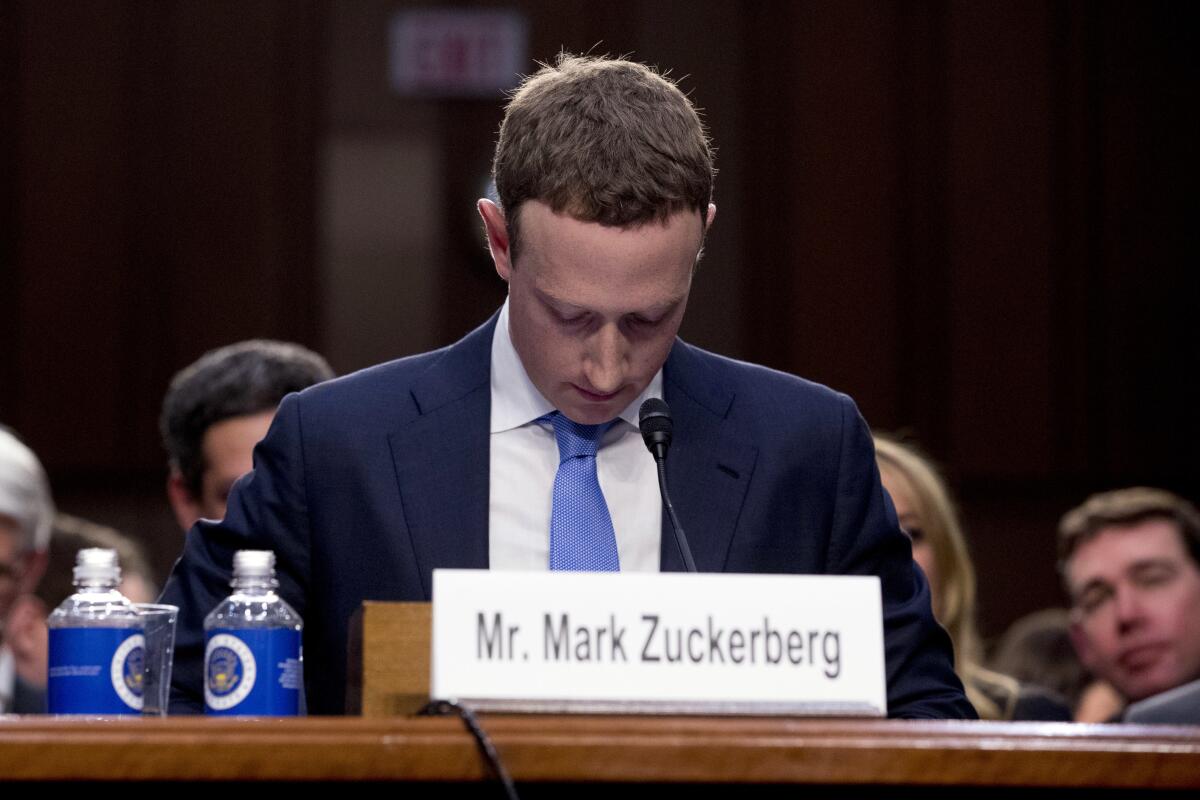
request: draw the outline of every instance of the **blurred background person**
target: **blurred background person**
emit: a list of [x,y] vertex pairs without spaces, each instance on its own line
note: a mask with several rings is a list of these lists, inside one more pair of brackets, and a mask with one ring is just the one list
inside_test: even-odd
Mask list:
[[997,672],[1013,677],[1020,682],[1039,685],[1061,696],[1069,704],[1076,722],[1105,722],[1120,712],[1125,702],[1107,682],[1095,679],[1079,658],[1072,643],[1070,632],[1070,611],[1062,608],[1048,608],[1033,612],[1020,618],[1009,627],[997,642],[989,666]]
[[[54,506],[45,472],[34,453],[6,428],[0,427],[0,713],[36,713],[44,708],[44,680],[41,687],[24,679],[18,667],[28,661],[28,653],[13,645],[20,642],[9,638],[15,631],[10,626],[16,610],[24,608],[19,601],[35,589],[46,567]],[[28,614],[23,610],[16,617],[23,620]]]
[[256,339],[241,342],[210,351],[175,375],[164,398],[160,420],[160,430],[169,459],[168,498],[179,527],[186,532],[198,518],[223,519],[227,497],[235,480],[252,469],[253,447],[265,436],[282,397],[333,377],[333,371],[322,356],[294,343]]
[[154,602],[160,588],[141,545],[117,529],[59,511],[55,516],[48,551],[48,561],[46,571],[35,594],[47,605],[47,614],[74,592],[73,571],[78,551],[85,548],[103,548],[116,550],[122,577],[117,589],[133,603]]
[[967,695],[982,719],[1003,720],[1071,720],[1071,715],[1066,703],[1049,691],[1032,686],[1023,686],[1015,679],[983,667],[981,642],[976,627],[976,578],[956,509],[943,480],[931,463],[912,446],[875,434],[876,456],[884,488],[891,497],[901,526],[911,537],[914,561],[921,567],[930,585],[934,614],[953,640],[956,670],[963,682]]
[[[50,612],[75,592],[73,574],[77,551],[86,548],[105,548],[117,550],[122,579],[117,589],[134,603],[153,602],[158,592],[156,581],[142,548],[137,542],[115,529],[60,512],[55,515],[46,555],[45,572],[35,592],[24,594],[15,601],[8,628],[8,638],[14,657],[14,668],[19,680],[43,694],[47,681],[48,643],[47,618]],[[22,713],[38,713],[44,708],[25,708]]]
[[[1136,487],[1095,494],[1063,516],[1059,528],[1060,568],[1072,604],[1070,634],[1081,661],[1098,677],[1110,683],[1128,703],[1145,700],[1192,683],[1200,691],[1200,514],[1192,503],[1170,492],[1154,488]],[[1193,708],[1192,722],[1200,722],[1200,708]]]

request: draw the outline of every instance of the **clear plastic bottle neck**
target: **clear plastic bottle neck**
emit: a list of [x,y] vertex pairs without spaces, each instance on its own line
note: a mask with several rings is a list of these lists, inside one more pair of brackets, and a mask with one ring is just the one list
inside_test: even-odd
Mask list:
[[278,581],[272,575],[235,575],[230,583],[236,594],[256,596],[262,596],[273,594],[278,585]]
[[233,576],[230,584],[236,594],[255,596],[264,596],[272,594],[278,583],[275,578],[275,556],[272,551],[258,550],[240,550],[235,553],[233,561]]
[[119,584],[119,580],[114,578],[86,577],[88,578],[77,578],[74,582],[77,593],[95,594],[102,593],[114,592],[118,591]]

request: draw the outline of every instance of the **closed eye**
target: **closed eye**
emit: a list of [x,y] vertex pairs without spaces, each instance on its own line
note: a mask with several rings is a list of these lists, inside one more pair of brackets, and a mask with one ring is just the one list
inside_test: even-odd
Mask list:
[[1104,583],[1093,583],[1088,585],[1075,601],[1075,605],[1085,614],[1091,614],[1095,612],[1114,596],[1114,592],[1112,587]]
[[1158,562],[1146,564],[1139,564],[1132,572],[1131,578],[1136,586],[1146,588],[1161,585],[1171,580],[1177,572],[1171,565]]
[[640,315],[631,315],[626,318],[627,324],[636,327],[652,327],[658,325],[663,321],[664,317],[657,317],[653,318]]
[[568,327],[575,327],[584,325],[588,319],[588,313],[568,314],[563,314],[555,312],[554,316],[559,324]]

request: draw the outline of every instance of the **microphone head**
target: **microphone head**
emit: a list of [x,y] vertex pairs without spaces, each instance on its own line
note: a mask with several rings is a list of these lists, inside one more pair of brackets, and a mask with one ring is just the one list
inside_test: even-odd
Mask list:
[[641,406],[639,410],[639,427],[644,441],[649,451],[657,457],[664,457],[671,443],[673,424],[669,406],[660,398],[648,398]]

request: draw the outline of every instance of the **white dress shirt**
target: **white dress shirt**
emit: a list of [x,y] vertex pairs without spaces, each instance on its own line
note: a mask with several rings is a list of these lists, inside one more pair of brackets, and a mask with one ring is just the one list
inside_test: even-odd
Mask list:
[[[559,463],[558,449],[552,424],[536,420],[555,410],[532,383],[512,343],[509,328],[509,308],[506,300],[496,325],[491,354],[491,403],[489,497],[489,559],[492,570],[548,570],[553,486]],[[612,517],[621,571],[659,571],[662,509],[654,459],[645,447],[637,424],[640,405],[648,397],[662,397],[662,372],[661,368],[640,396],[620,414],[620,419],[606,433],[597,452],[598,479]]]

